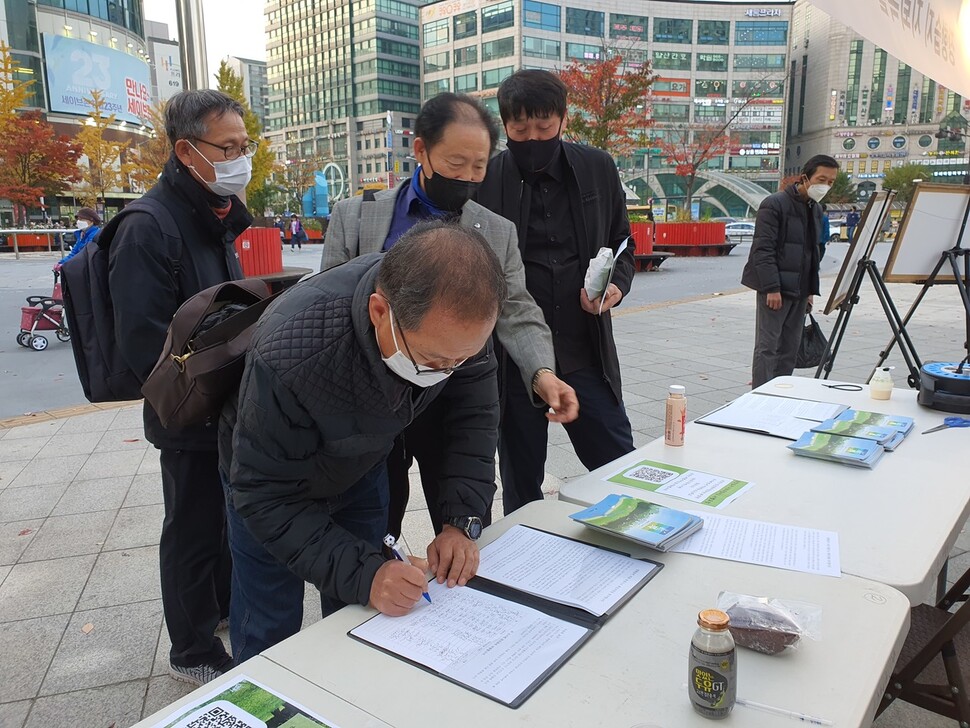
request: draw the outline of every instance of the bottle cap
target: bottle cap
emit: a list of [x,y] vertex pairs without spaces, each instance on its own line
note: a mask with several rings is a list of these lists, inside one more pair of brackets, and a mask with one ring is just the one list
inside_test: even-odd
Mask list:
[[681,385],[669,385],[669,394],[678,394],[683,395],[687,392],[685,386]]
[[697,623],[703,628],[713,631],[720,631],[725,630],[729,627],[730,620],[729,616],[723,611],[715,609],[708,609],[699,612]]

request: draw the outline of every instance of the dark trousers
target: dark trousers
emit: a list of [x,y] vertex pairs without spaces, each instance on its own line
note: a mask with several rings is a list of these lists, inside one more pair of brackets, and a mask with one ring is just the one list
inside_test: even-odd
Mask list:
[[229,615],[231,562],[227,539],[224,497],[219,475],[217,452],[161,449],[160,458],[165,510],[159,549],[162,600],[166,624],[171,640],[170,660],[173,665],[191,667],[206,664],[218,665],[228,657],[221,640],[214,635],[219,620]]
[[794,370],[796,358],[802,335],[807,307],[807,298],[782,297],[782,307],[778,310],[773,310],[767,307],[767,294],[758,293],[756,307],[756,333],[752,364],[752,388],[756,388],[776,377],[791,375]]
[[[230,617],[230,635],[234,658],[237,665],[298,632],[302,627],[305,581],[280,562],[253,536],[232,504],[231,487],[223,474],[223,485],[226,489],[226,512],[228,517],[229,537],[234,563],[232,586],[233,594]],[[330,516],[337,525],[377,548],[382,548],[387,518],[388,485],[385,465],[381,463],[363,477],[345,493],[329,501]],[[322,613],[325,617],[343,607],[345,603],[320,594]]]
[[[398,538],[401,534],[403,521],[409,499],[410,485],[408,472],[414,460],[419,464],[421,482],[435,534],[442,532],[443,524],[440,502],[440,462],[442,446],[446,439],[442,421],[444,409],[449,406],[447,397],[439,397],[409,425],[395,441],[393,449],[387,459],[387,468],[390,494],[387,532]],[[491,510],[483,516],[483,526],[491,525]]]
[[[503,508],[506,515],[529,502],[542,499],[541,485],[544,479],[548,422],[545,416],[547,408],[535,408],[515,364],[508,360],[503,375],[506,388],[504,397],[499,439],[499,461],[503,493]],[[598,369],[587,368],[560,377],[576,390],[580,406],[579,418],[565,427],[576,454],[587,469],[593,470],[634,450],[631,426],[622,402],[617,401]]]

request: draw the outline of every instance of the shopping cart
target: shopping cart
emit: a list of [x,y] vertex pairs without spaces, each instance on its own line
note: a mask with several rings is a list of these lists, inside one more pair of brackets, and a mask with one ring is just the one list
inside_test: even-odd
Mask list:
[[55,270],[53,291],[51,296],[30,296],[25,299],[30,306],[22,307],[21,331],[17,336],[17,343],[24,347],[39,351],[46,349],[49,343],[46,337],[36,332],[41,331],[54,331],[58,339],[63,342],[70,341],[70,335],[64,315],[59,273]]

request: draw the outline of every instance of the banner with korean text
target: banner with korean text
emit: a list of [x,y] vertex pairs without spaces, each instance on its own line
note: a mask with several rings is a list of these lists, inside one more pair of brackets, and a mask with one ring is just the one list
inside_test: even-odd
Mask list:
[[970,96],[970,0],[831,0],[811,0],[814,5],[889,53],[946,87],[955,90],[963,96]]
[[90,97],[92,90],[101,90],[105,100],[103,115],[114,114],[118,121],[141,124],[146,119],[148,110],[152,103],[150,69],[146,62],[127,53],[77,39],[44,33],[43,38],[50,107],[50,111],[82,115],[88,114],[91,110],[86,98]]

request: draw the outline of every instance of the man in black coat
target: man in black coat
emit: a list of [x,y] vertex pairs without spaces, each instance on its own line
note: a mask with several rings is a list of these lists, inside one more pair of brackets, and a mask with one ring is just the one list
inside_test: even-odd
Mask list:
[[[163,348],[169,324],[179,306],[189,297],[210,286],[244,277],[233,244],[235,239],[253,220],[239,196],[249,181],[253,146],[242,121],[243,109],[234,99],[218,91],[183,91],[168,102],[165,113],[166,131],[174,149],[159,180],[145,196],[164,206],[177,227],[178,236],[164,234],[172,228],[145,211],[131,212],[120,222],[112,239],[99,240],[102,247],[109,245],[109,287],[114,308],[116,341],[130,368],[144,381],[152,370]],[[170,674],[177,679],[200,685],[214,678],[232,664],[221,640],[213,635],[220,620],[228,615],[231,567],[226,534],[224,498],[218,471],[217,428],[214,422],[183,429],[164,429],[152,407],[144,402],[145,437],[159,449],[165,512],[159,548],[163,610],[171,641]]]
[[484,350],[508,292],[502,267],[482,236],[475,229],[434,221],[410,228],[387,254],[368,253],[293,286],[264,313],[253,338],[238,398],[225,406],[220,427],[220,457],[226,485],[234,572],[230,632],[237,665],[301,629],[305,581],[319,589],[324,616],[346,603],[368,604],[393,617],[407,613],[428,587],[421,568],[385,558],[382,552],[389,495],[386,460],[396,437],[448,387],[448,402],[441,415],[440,508],[446,525],[427,548],[428,562],[439,583],[463,586],[477,571],[480,525],[495,492],[494,456],[499,416],[494,357]]
[[[629,245],[617,260],[615,271],[603,298],[589,301],[583,282],[590,261],[603,246],[616,250],[630,234],[622,186],[613,160],[601,150],[561,141],[566,122],[566,87],[552,72],[524,69],[505,79],[498,91],[499,108],[508,139],[507,150],[492,159],[478,195],[478,203],[516,223],[528,290],[539,305],[552,332],[558,376],[575,389],[580,405],[579,419],[565,426],[577,456],[590,471],[633,450],[631,426],[623,405],[620,371],[609,311],[629,292],[634,272],[633,245]],[[500,377],[504,389],[499,445],[504,511],[506,515],[528,502],[542,498],[548,422],[546,410],[536,406],[513,362],[504,356]]]
[[742,284],[757,291],[756,333],[752,367],[752,389],[778,376],[790,375],[793,371],[804,325],[805,313],[811,310],[814,296],[819,294],[819,242],[822,219],[820,203],[835,182],[839,169],[837,160],[825,155],[817,155],[808,160],[798,182],[765,198],[758,209],[753,240],[741,280]]

